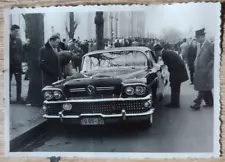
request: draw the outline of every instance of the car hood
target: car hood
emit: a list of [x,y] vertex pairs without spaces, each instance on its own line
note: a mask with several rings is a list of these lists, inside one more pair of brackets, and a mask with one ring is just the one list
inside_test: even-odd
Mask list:
[[131,79],[131,80],[135,79],[139,79],[138,80],[144,77],[145,77],[146,73],[148,72],[147,68],[125,68],[123,69],[119,68],[113,69],[106,69],[93,71],[85,73],[83,73],[84,76],[90,78],[108,78],[119,78],[123,80],[127,80]]
[[147,82],[146,77],[147,73],[151,73],[152,71],[147,68],[115,68],[113,69],[109,69],[95,70],[87,72],[76,73],[72,76],[64,80],[54,83],[54,86],[59,86],[68,87],[81,87],[86,86],[90,84],[98,86],[107,86],[120,85],[123,83],[127,84],[132,83],[145,83]]

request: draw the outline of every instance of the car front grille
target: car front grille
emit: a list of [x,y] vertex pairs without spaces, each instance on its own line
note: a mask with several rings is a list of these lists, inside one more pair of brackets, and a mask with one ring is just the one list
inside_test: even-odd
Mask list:
[[88,93],[86,88],[82,87],[65,87],[64,89],[64,93],[68,99],[82,99],[89,98],[87,99],[96,98],[110,98],[119,97],[119,96],[121,92],[121,86],[104,86],[106,87],[100,86],[96,86],[95,89],[96,87],[94,94],[90,94]]
[[[144,104],[145,101],[118,101],[114,102],[110,101],[111,102],[96,102],[88,103],[90,102],[84,103],[73,103],[73,107],[72,110],[68,111],[64,111],[64,114],[67,115],[74,115],[87,114],[91,114],[98,113],[107,115],[114,114],[120,114],[123,109],[125,110],[127,114],[142,113],[143,113],[149,110],[149,108],[144,108],[143,104]],[[58,114],[58,112],[62,110],[62,106],[61,104],[57,104],[55,105],[51,105],[51,108],[48,109],[48,114],[50,115],[54,115]]]

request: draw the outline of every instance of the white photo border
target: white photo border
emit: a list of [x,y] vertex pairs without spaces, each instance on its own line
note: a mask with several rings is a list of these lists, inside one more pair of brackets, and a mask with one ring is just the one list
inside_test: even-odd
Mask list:
[[[10,118],[9,103],[9,42],[9,15],[13,13],[14,14],[31,13],[46,13],[59,12],[68,12],[73,11],[80,12],[103,11],[143,11],[149,8],[147,6],[160,5],[169,5],[164,3],[160,4],[138,5],[103,5],[99,6],[95,5],[89,6],[91,5],[85,6],[81,5],[77,6],[47,7],[27,8],[23,8],[5,9],[4,12],[4,70],[4,134],[4,140],[5,156],[16,157],[46,157],[55,156],[68,157],[101,158],[130,158],[135,159],[150,158],[210,158],[216,158],[220,157],[220,128],[221,124],[220,117],[221,106],[220,101],[220,73],[221,51],[221,2],[196,2],[195,4],[201,3],[199,4],[209,3],[218,4],[218,12],[217,10],[219,16],[215,18],[220,20],[218,20],[217,29],[217,33],[215,37],[215,43],[214,74],[214,137],[214,146],[212,154],[207,152],[205,153],[138,153],[130,152],[132,153],[108,152],[10,152],[9,145],[10,147],[10,140],[9,127],[10,123],[9,116]],[[188,3],[174,3],[170,5],[188,5],[195,2],[190,2]]]

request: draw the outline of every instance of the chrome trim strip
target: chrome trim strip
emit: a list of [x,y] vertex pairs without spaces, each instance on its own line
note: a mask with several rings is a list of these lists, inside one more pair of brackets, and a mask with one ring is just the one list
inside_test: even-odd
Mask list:
[[147,86],[145,83],[126,83],[122,82],[122,85],[125,86],[139,86],[137,85],[142,86],[148,87]]
[[[96,87],[96,90],[99,91],[109,90],[113,90],[116,88],[112,87]],[[70,92],[82,92],[86,91],[85,88],[74,88],[70,89]]]
[[151,99],[152,94],[151,96],[151,94],[147,95],[146,97],[138,98],[111,98],[107,99],[109,98],[103,99],[89,99],[73,100],[57,101],[46,101],[45,99],[44,104],[49,104],[64,103],[78,103],[93,102],[101,102],[116,101],[131,101],[146,100]]
[[114,90],[116,88],[114,87],[110,86],[112,87],[96,87],[97,91],[110,90]]
[[74,88],[69,90],[71,91],[69,92],[84,92],[85,90],[85,88]]
[[152,109],[144,113],[127,114],[126,115],[125,109],[124,111],[123,109],[121,114],[114,114],[110,115],[98,114],[99,113],[93,114],[88,114],[72,115],[63,115],[62,113],[59,115],[50,115],[44,114],[43,117],[47,119],[58,119],[56,118],[61,119],[78,119],[82,117],[100,116],[103,118],[107,118],[122,117],[126,116],[127,117],[132,117],[143,116],[150,115],[154,113],[154,109]]

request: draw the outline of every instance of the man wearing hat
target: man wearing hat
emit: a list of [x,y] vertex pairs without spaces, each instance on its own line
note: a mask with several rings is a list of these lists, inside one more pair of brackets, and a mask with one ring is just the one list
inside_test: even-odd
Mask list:
[[212,107],[213,105],[213,96],[212,91],[214,82],[213,81],[214,60],[214,47],[212,43],[206,40],[205,35],[205,28],[196,31],[196,38],[200,45],[198,51],[197,56],[195,60],[195,64],[194,83],[194,89],[199,92],[197,97],[194,101],[194,104],[190,107],[195,110],[199,110],[202,102],[204,100],[206,105],[203,106],[206,107]]
[[164,50],[162,46],[159,44],[157,44],[154,46],[154,50],[158,57],[161,57],[165,65],[167,65],[169,73],[170,73],[170,77],[171,95],[171,102],[164,106],[171,108],[179,108],[180,106],[180,98],[179,100],[180,95],[180,91],[181,83],[186,81],[188,80],[188,76],[186,68],[184,62],[181,58],[176,52],[169,50]]

